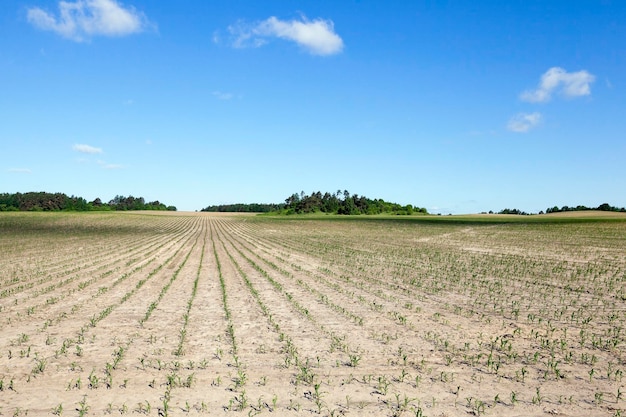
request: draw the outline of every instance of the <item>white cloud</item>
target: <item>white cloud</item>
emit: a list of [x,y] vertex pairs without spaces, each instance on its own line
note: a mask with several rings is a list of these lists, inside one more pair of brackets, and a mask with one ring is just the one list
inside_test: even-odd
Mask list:
[[536,112],[532,113],[519,113],[510,119],[506,127],[511,131],[519,133],[524,133],[537,126],[541,121],[542,117],[540,113]]
[[76,144],[71,148],[74,150],[81,153],[94,154],[99,154],[103,153],[103,149],[84,144]]
[[97,161],[98,165],[99,165],[104,169],[111,170],[116,169],[120,169],[124,168],[124,166],[120,164],[114,164],[108,163],[104,161]]
[[221,100],[229,100],[233,98],[235,96],[231,93],[228,93],[219,91],[215,91],[211,94],[215,97]]
[[7,170],[7,172],[16,173],[26,174],[30,174],[33,172],[29,169],[25,168],[11,168]]
[[300,20],[283,21],[273,16],[255,25],[247,25],[241,22],[228,28],[229,32],[234,36],[233,47],[258,47],[264,45],[271,38],[278,38],[292,41],[304,48],[310,53],[316,55],[330,55],[340,53],[344,47],[343,40],[334,32],[334,23],[330,20],[318,19],[310,21],[304,17]]
[[217,44],[221,43],[221,37],[219,32],[217,31],[216,30],[213,34],[212,39],[213,42]]
[[543,74],[537,89],[523,92],[520,96],[522,100],[530,102],[545,102],[549,101],[554,93],[557,92],[568,98],[590,95],[591,93],[590,84],[595,81],[595,76],[584,70],[569,73],[562,68],[556,67],[552,67]]
[[143,13],[137,11],[132,7],[125,7],[115,0],[77,0],[73,2],[65,1],[58,1],[59,15],[57,16],[38,7],[29,8],[27,12],[28,21],[39,29],[52,31],[66,38],[76,41],[84,41],[95,35],[110,36],[123,36],[143,31],[150,25]]

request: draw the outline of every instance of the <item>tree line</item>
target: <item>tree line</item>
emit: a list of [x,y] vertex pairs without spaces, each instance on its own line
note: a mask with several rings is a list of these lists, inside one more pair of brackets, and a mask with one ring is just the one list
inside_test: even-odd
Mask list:
[[281,211],[285,214],[290,214],[313,213],[317,212],[333,214],[348,215],[368,214],[368,215],[388,213],[389,214],[407,215],[416,214],[429,214],[425,208],[415,207],[409,204],[403,206],[397,203],[386,202],[382,199],[371,199],[365,196],[361,196],[357,194],[351,194],[346,190],[338,190],[334,193],[326,192],[323,194],[319,191],[306,195],[303,191],[299,194],[295,193],[285,200],[285,208]]
[[429,212],[424,208],[414,207],[409,204],[404,206],[396,203],[387,202],[381,199],[372,199],[356,194],[351,194],[346,190],[333,193],[327,192],[322,194],[319,190],[308,195],[303,192],[293,194],[285,199],[285,203],[273,204],[234,204],[210,206],[200,210],[210,212],[254,212],[283,214],[287,215],[291,214],[324,213],[346,215],[371,214],[380,214],[385,213],[402,215],[425,214]]
[[[583,205],[573,206],[564,206],[560,208],[557,206],[551,207],[546,209],[545,214],[553,213],[565,212],[580,211],[599,211],[622,212],[626,212],[626,208],[622,207],[621,208],[613,206],[607,203],[604,203],[596,207],[587,207]],[[529,215],[533,213],[529,213],[516,209],[510,209],[506,208],[496,213],[499,214]],[[537,214],[544,214],[544,211],[541,211]],[[491,210],[488,214],[494,214]]]
[[118,195],[107,203],[102,202],[99,197],[90,202],[81,197],[73,196],[68,196],[63,193],[31,192],[25,193],[0,193],[0,211],[90,211],[123,210],[163,210],[176,211],[176,206],[168,206],[158,201],[146,202],[143,197],[123,196]]
[[622,207],[621,208],[613,206],[607,203],[603,203],[597,207],[587,207],[583,205],[579,205],[574,207],[564,206],[560,208],[556,206],[546,209],[546,213],[553,213],[573,211],[587,211],[592,210],[601,211],[622,212],[626,212],[626,208]]
[[252,203],[248,204],[242,203],[235,203],[237,204],[232,204],[212,205],[205,208],[201,209],[202,212],[244,212],[265,213],[278,211],[282,209],[285,205],[277,204],[272,204]]

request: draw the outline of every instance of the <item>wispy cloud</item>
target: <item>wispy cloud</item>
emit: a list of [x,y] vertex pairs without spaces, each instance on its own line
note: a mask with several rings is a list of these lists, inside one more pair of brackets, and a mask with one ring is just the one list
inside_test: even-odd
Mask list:
[[74,144],[72,148],[73,150],[81,153],[92,154],[99,154],[103,153],[103,149],[84,144]]
[[30,174],[33,172],[29,169],[25,168],[10,168],[6,170],[8,171],[7,172],[13,173],[24,174]]
[[[334,23],[330,20],[321,19],[309,20],[305,17],[300,20],[284,21],[273,16],[256,24],[249,24],[242,22],[229,26],[228,30],[233,38],[232,43],[233,47],[258,47],[264,45],[271,38],[278,38],[288,40],[296,43],[313,55],[331,55],[339,53],[343,50],[344,44],[342,38],[334,31]],[[214,34],[214,41],[219,41],[219,36]]]
[[104,169],[111,170],[121,169],[125,167],[124,166],[120,164],[114,164],[108,163],[104,161],[97,161],[98,165]]
[[114,0],[77,0],[73,2],[65,1],[59,1],[58,5],[59,11],[57,16],[38,7],[32,7],[28,9],[27,14],[28,21],[39,29],[52,31],[64,37],[78,42],[87,40],[94,36],[123,36],[141,32],[152,26],[143,13],[139,12],[132,6],[126,7]]
[[229,100],[233,98],[235,96],[231,93],[223,92],[219,91],[215,91],[211,94],[215,97],[221,100]]
[[519,133],[523,133],[527,132],[538,125],[542,119],[542,115],[538,112],[531,113],[519,113],[510,119],[507,125],[508,130]]
[[529,102],[545,102],[549,101],[554,93],[559,93],[565,97],[572,98],[589,95],[591,94],[590,84],[595,81],[595,76],[584,70],[576,72],[568,72],[562,68],[558,67],[552,67],[545,72],[541,77],[539,85],[537,89],[524,91],[520,96],[521,100]]

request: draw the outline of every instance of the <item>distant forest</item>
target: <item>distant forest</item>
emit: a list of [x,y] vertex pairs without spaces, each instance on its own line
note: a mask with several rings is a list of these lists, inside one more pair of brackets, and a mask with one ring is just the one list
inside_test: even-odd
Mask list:
[[123,210],[161,210],[176,211],[176,206],[167,206],[159,201],[145,202],[144,197],[122,196],[118,196],[106,203],[102,202],[99,197],[90,202],[81,197],[69,196],[63,193],[28,192],[26,193],[0,193],[0,211],[90,211]]
[[[303,192],[291,194],[283,203],[247,203],[212,205],[202,209],[203,212],[229,212],[270,213],[287,215],[292,214],[323,213],[345,215],[374,214],[394,214],[399,215],[428,214],[426,208],[415,207],[410,204],[402,205],[385,201],[381,199],[372,199],[356,194],[351,194],[346,190],[333,193],[312,192],[309,196]],[[149,210],[176,211],[177,207],[156,201],[148,202],[142,197],[124,196],[118,195],[108,202],[104,202],[99,198],[89,202],[82,197],[68,196],[63,193],[29,192],[25,193],[0,193],[0,212],[5,211],[104,211]],[[545,213],[553,213],[591,210],[626,213],[626,208],[612,206],[606,202],[596,207],[576,206],[551,207],[546,209]],[[522,210],[505,208],[496,214],[533,215]],[[541,211],[537,214],[545,214]]]
[[[545,213],[557,213],[561,212],[584,211],[588,211],[592,210],[597,211],[624,212],[626,212],[626,208],[620,208],[612,206],[607,203],[603,203],[597,207],[587,207],[582,205],[574,206],[564,206],[560,208],[556,206],[546,209]],[[528,215],[533,213],[529,213],[516,209],[504,209],[500,211],[499,210],[498,214],[507,214]],[[541,210],[538,214],[545,214]],[[494,212],[490,212],[491,215]]]
[[210,206],[200,210],[207,212],[254,212],[286,214],[324,213],[346,215],[371,214],[380,214],[385,213],[401,215],[422,214],[429,214],[425,208],[414,207],[409,204],[404,206],[396,203],[387,202],[381,199],[372,199],[356,194],[351,194],[346,190],[339,190],[335,193],[328,193],[314,192],[308,195],[303,192],[293,194],[286,199],[284,204],[235,204]]
[[279,211],[284,208],[284,204],[271,204],[253,203],[249,204],[243,203],[237,203],[235,204],[213,205],[204,208],[200,210],[203,212],[221,212],[262,213],[274,212]]

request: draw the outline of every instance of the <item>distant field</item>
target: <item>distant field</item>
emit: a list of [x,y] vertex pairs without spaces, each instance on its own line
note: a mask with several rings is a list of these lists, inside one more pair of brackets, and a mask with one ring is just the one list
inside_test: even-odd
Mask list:
[[611,416],[626,415],[626,223],[626,214],[589,212],[526,216],[473,215],[467,216],[285,217],[172,212],[110,213],[0,213],[0,415],[237,415],[430,416],[487,415],[502,416],[557,415]]

